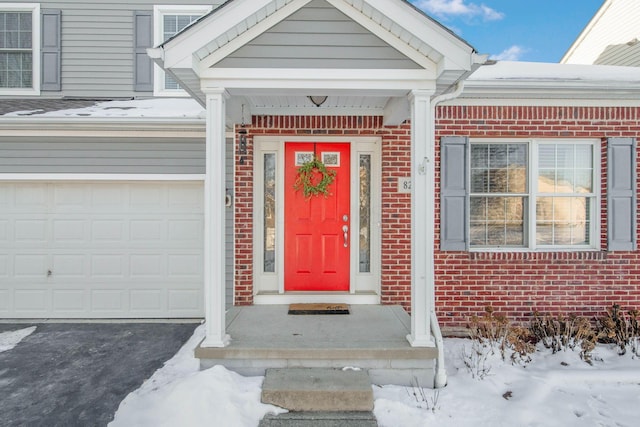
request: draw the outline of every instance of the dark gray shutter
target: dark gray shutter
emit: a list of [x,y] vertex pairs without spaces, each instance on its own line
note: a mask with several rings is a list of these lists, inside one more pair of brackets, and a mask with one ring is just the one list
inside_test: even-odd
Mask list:
[[607,155],[608,159],[607,215],[608,221],[608,251],[629,251],[636,250],[637,245],[636,232],[636,218],[637,214],[636,199],[636,138],[609,138]]
[[447,136],[441,138],[441,201],[440,246],[441,250],[463,251],[468,249],[467,223],[469,199],[468,182],[469,167],[468,162],[468,137]]
[[61,11],[57,9],[42,9],[41,14],[41,91],[61,91]]
[[146,49],[153,46],[153,15],[152,11],[134,11],[134,18],[134,91],[153,91],[153,63],[151,59],[147,54]]

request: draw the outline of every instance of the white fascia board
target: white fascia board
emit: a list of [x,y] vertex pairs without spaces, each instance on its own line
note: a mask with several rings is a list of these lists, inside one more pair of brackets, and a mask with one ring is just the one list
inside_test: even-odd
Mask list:
[[273,0],[236,0],[227,3],[218,10],[216,10],[209,16],[205,18],[191,27],[185,32],[168,41],[164,44],[165,56],[165,68],[172,68],[186,60],[189,62],[189,67],[191,67],[192,55],[212,40],[214,40],[234,27],[251,15],[262,8],[267,6],[273,2]]
[[238,88],[295,89],[315,89],[319,90],[346,89],[366,90],[435,89],[435,76],[429,70],[402,70],[314,69],[257,69],[215,68],[209,69],[201,76],[202,90],[206,92],[206,88],[223,87],[230,89]]
[[[207,69],[228,56],[255,38],[268,30],[272,27],[285,19],[309,3],[312,0],[293,0],[292,2],[279,9],[264,19],[258,22],[236,37],[206,57],[199,61],[196,72],[200,73],[203,70]],[[194,68],[198,62],[196,54],[194,52]]]
[[[418,38],[449,59],[456,69],[471,70],[472,60],[473,48],[437,24],[413,9],[409,6],[399,4],[401,3],[387,0],[363,0],[368,4],[379,11],[388,18],[402,26]],[[326,0],[332,3],[342,3],[344,0]]]
[[[408,44],[399,39],[389,31],[379,25],[344,1],[345,0],[325,0],[350,18],[390,45],[392,47],[425,69],[435,71],[436,64],[429,58],[414,49]],[[395,21],[400,26],[405,21]],[[386,0],[387,5],[393,3]],[[407,28],[413,28],[409,26]]]

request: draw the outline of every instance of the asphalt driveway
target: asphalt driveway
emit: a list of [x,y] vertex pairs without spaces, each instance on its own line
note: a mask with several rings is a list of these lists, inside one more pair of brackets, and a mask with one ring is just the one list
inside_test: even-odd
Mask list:
[[192,334],[197,325],[192,323],[37,323],[33,324],[0,324],[0,333],[36,326],[36,330],[11,350],[0,352],[0,426],[106,426],[112,419],[121,401],[132,391],[136,389],[179,350]]

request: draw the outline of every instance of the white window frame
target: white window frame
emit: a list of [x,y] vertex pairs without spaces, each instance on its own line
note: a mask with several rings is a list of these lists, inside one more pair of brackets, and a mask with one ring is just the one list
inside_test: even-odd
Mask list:
[[[280,304],[296,302],[326,302],[343,302],[357,304],[379,304],[381,292],[381,249],[382,245],[381,216],[382,197],[381,154],[381,139],[377,137],[311,137],[289,136],[255,136],[254,140],[253,251],[254,304]],[[359,272],[359,245],[351,245],[350,288],[349,293],[318,293],[313,296],[306,294],[286,293],[284,289],[284,215],[285,209],[284,198],[284,183],[285,145],[287,141],[329,143],[350,143],[350,163],[352,183],[357,181],[360,155],[371,155],[371,176],[370,263],[371,267],[369,272]],[[264,157],[267,153],[276,155],[276,257],[275,272],[264,272],[264,263],[264,207]],[[351,185],[351,227],[349,241],[359,243],[359,186]]]
[[32,16],[32,79],[32,88],[6,88],[0,87],[0,95],[40,95],[40,40],[41,36],[40,27],[40,3],[0,3],[0,11],[5,12],[31,12]]
[[[158,46],[164,42],[164,21],[163,19],[165,15],[195,15],[197,14],[204,15],[208,13],[212,10],[212,5],[154,5],[154,46]],[[158,66],[154,64],[154,96],[161,96],[184,97],[189,96],[187,92],[182,89],[166,89],[164,84],[165,82],[165,71]]]
[[[524,230],[526,242],[524,246],[470,246],[470,252],[485,252],[489,251],[500,252],[524,252],[537,251],[541,252],[558,251],[570,252],[571,251],[600,250],[601,246],[601,183],[601,143],[600,139],[547,138],[525,139],[481,138],[471,138],[469,146],[470,151],[472,144],[527,144],[527,173],[528,187],[526,191],[527,207],[524,220]],[[582,144],[591,145],[593,162],[593,191],[590,197],[590,216],[589,235],[592,241],[587,245],[538,245],[536,240],[536,202],[538,197],[545,197],[550,195],[538,191],[537,173],[539,168],[538,153],[538,147],[543,144]],[[467,216],[467,224],[470,233],[470,216]],[[469,173],[469,180],[471,180],[471,173]],[[469,182],[469,190],[472,184]]]

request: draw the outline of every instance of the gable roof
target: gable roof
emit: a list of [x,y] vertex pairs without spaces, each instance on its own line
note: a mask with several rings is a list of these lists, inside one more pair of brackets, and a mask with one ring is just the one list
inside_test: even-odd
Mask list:
[[630,42],[635,39],[640,39],[640,0],[606,0],[564,55],[560,62],[568,64],[594,64],[598,58],[609,45],[622,45]]
[[[405,94],[412,89],[434,89],[436,94],[445,92],[485,61],[483,56],[477,55],[473,47],[405,0],[230,0],[158,47],[150,50],[150,56],[197,99],[203,102],[202,84],[234,90],[251,87],[255,89],[304,89],[308,91],[315,87],[323,92],[353,89],[352,81],[358,81],[357,89],[368,89],[380,92],[388,91],[387,96]],[[306,15],[307,23],[292,25]],[[337,34],[344,36],[341,41]]]

